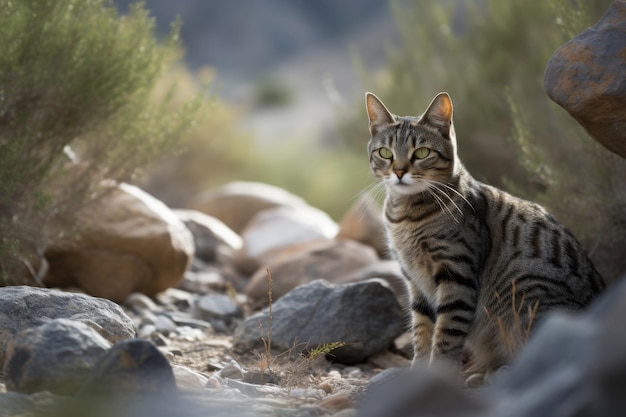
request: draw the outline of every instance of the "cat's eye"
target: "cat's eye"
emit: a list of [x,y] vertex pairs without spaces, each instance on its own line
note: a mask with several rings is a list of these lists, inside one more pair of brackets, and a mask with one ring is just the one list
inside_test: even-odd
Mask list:
[[383,147],[379,149],[378,152],[381,157],[385,159],[391,159],[393,155],[393,154],[390,148]]
[[416,159],[423,159],[427,157],[430,153],[430,149],[426,147],[419,147],[414,153],[414,155]]

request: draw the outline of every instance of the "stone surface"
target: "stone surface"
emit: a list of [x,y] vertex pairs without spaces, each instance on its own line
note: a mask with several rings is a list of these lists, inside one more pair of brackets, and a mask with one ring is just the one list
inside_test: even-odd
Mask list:
[[7,343],[18,333],[26,329],[41,325],[52,319],[65,318],[81,322],[91,327],[106,339],[113,343],[120,340],[134,337],[135,333],[133,322],[118,305],[108,300],[97,298],[82,294],[76,294],[50,289],[20,286],[0,288],[0,365],[4,362]]
[[313,241],[332,239],[338,233],[338,226],[327,214],[315,208],[303,204],[296,207],[276,207],[261,211],[252,218],[242,233],[243,246],[238,255],[238,266],[242,271],[252,273],[260,266],[269,253],[275,253],[284,248]]
[[406,306],[408,305],[408,295],[400,267],[397,261],[393,260],[382,260],[357,270],[333,282],[338,283],[344,283],[364,281],[368,279],[377,278],[383,279],[388,282],[390,286],[396,295],[401,305]]
[[[300,286],[273,303],[273,313],[271,327],[272,347],[282,352],[293,348],[295,352],[310,350],[322,345],[335,342],[342,342],[346,345],[332,352],[332,360],[344,363],[356,363],[364,360],[368,357],[385,349],[393,343],[393,339],[403,332],[406,321],[401,308],[393,293],[382,280],[373,280],[357,283],[336,286],[320,280]],[[239,348],[248,350],[262,347],[259,331],[259,321],[267,332],[269,324],[269,311],[267,308],[262,311],[247,318],[235,331],[234,342]]]
[[46,390],[58,394],[71,395],[77,391],[99,358],[111,347],[111,343],[86,324],[66,319],[55,319],[43,325],[27,329],[13,337],[7,349],[3,370],[8,390],[30,393]]
[[163,394],[170,394],[177,391],[176,381],[171,367],[168,361],[154,344],[150,341],[137,339],[118,342],[101,357],[95,365],[88,380],[84,384],[79,393],[83,395],[104,394],[110,395]]
[[[488,416],[489,405],[479,398],[475,398],[462,391],[460,387],[428,368],[406,369],[390,368],[370,380],[367,389],[360,397],[357,416],[362,417],[429,417],[433,416],[450,417]],[[512,416],[507,411],[500,416]]]
[[596,25],[584,31],[558,49],[549,60],[545,73],[545,88],[550,98],[567,110],[587,131],[595,139],[610,150],[626,158],[626,92],[626,10],[626,1],[620,0],[614,2]]
[[381,258],[388,258],[388,251],[386,239],[386,234],[382,218],[382,212],[377,203],[369,195],[364,195],[359,198],[349,209],[344,215],[339,224],[338,239],[347,239],[356,241],[373,247]]
[[[277,299],[293,289],[299,285],[319,279],[324,279],[330,282],[339,282],[351,273],[378,262],[378,257],[371,247],[352,241],[327,240],[315,242],[301,246],[293,250],[289,248],[282,253],[277,254],[264,264],[270,268],[273,284],[273,298]],[[266,268],[261,266],[252,276],[245,290],[246,295],[252,299],[262,304],[267,304],[268,280]]]
[[207,321],[211,321],[211,319],[220,319],[229,322],[234,318],[238,317],[242,317],[243,313],[239,305],[232,298],[225,294],[209,294],[199,297],[196,301],[193,314],[195,318],[201,319]]
[[557,312],[548,316],[510,367],[498,373],[491,383],[479,391],[467,392],[427,368],[418,368],[412,371],[388,370],[372,379],[362,398],[359,415],[363,417],[404,416],[430,416],[499,417],[505,415],[511,417],[559,417],[582,416],[605,417],[626,415],[626,399],[624,395],[626,388],[626,335],[621,330],[626,311],[626,275],[611,287],[584,312],[566,314]]
[[45,251],[45,256],[49,263],[49,269],[43,284],[53,287],[77,286],[92,295],[122,302],[133,292],[141,292],[151,296],[179,283],[195,252],[192,234],[171,210],[161,202],[134,186],[127,184],[121,184],[112,188],[102,201],[76,214],[75,218],[65,220],[68,228],[76,224],[81,225],[76,233],[69,233],[66,237],[51,244]]
[[611,287],[584,312],[579,314],[556,313],[548,317],[508,371],[501,373],[485,395],[496,403],[493,415],[501,415],[506,409],[509,416],[563,417],[576,415],[601,416],[611,416],[626,415],[626,354],[626,334],[622,331],[626,310],[626,275],[617,284]]
[[220,220],[217,218],[195,210],[191,210],[175,209],[174,212],[183,222],[191,232],[193,236],[195,244],[195,256],[206,262],[217,262],[223,256],[240,249],[242,245],[242,238]]
[[241,233],[252,217],[260,211],[268,208],[280,206],[298,206],[306,204],[303,199],[280,188],[268,184],[252,182],[232,182],[216,190],[211,190],[195,198],[190,205],[194,209],[215,217],[221,220],[236,233]]

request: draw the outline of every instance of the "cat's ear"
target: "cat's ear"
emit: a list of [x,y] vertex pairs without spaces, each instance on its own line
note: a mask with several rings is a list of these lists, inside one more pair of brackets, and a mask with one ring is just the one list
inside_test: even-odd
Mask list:
[[372,93],[368,92],[365,95],[366,105],[369,121],[369,127],[371,135],[375,136],[378,131],[385,126],[396,122],[395,118],[388,110],[379,98]]
[[445,92],[441,92],[434,98],[420,120],[420,123],[427,123],[437,128],[445,136],[449,136],[451,128],[453,112],[453,105],[450,96]]

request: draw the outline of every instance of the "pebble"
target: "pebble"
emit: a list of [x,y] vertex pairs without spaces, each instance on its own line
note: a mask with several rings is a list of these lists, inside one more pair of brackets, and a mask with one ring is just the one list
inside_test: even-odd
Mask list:
[[175,322],[167,316],[163,315],[157,315],[154,324],[159,332],[167,334],[177,331],[177,326]]
[[247,372],[239,363],[232,359],[229,363],[216,373],[216,375],[223,378],[238,379],[242,379]]
[[147,324],[140,327],[139,328],[138,333],[138,337],[143,338],[150,338],[152,334],[156,332],[157,331],[157,327],[153,324]]
[[205,331],[200,329],[187,326],[181,326],[177,328],[178,339],[183,339],[189,341],[195,341],[205,339],[206,335]]
[[143,310],[156,311],[161,310],[152,299],[143,293],[139,293],[135,292],[130,295],[124,302],[125,306],[138,310]]
[[289,390],[289,397],[304,398],[322,399],[326,394],[326,392],[320,389],[310,388],[297,388]]
[[229,296],[224,294],[208,294],[197,299],[194,310],[194,317],[199,319],[208,320],[216,318],[227,320],[236,317],[241,317],[242,313],[241,309],[237,303]]
[[178,388],[183,389],[196,390],[200,390],[204,389],[210,379],[203,375],[184,366],[177,365],[173,365],[172,368],[176,382]]

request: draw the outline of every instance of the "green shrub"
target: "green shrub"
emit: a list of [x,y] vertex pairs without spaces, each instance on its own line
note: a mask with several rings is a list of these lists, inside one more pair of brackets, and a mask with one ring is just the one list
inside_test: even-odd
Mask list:
[[[175,146],[191,125],[201,103],[200,99],[187,101],[177,110],[172,109],[169,93],[154,99],[153,88],[168,67],[178,56],[178,25],[173,25],[171,33],[163,44],[154,36],[154,22],[141,5],[134,6],[128,15],[120,18],[111,2],[104,0],[0,0],[0,153],[0,283],[11,283],[13,274],[24,258],[19,248],[40,251],[45,243],[47,229],[42,227],[56,214],[74,210],[85,202],[84,197],[92,194],[102,179],[127,180],[134,171]],[[76,156],[72,162],[68,155]]]
[[[515,192],[544,204],[578,236],[592,253],[598,267],[609,280],[626,268],[626,264],[620,255],[620,236],[626,235],[626,200],[626,163],[596,144],[564,110],[550,101],[543,89],[543,74],[548,59],[557,48],[588,26],[595,23],[611,2],[604,0],[572,1],[564,0],[530,1],[495,0],[436,3],[414,0],[405,2],[391,2],[401,42],[390,43],[388,71],[372,75],[360,64],[366,88],[378,94],[394,112],[414,115],[420,113],[437,92],[449,91],[455,106],[455,121],[460,157],[476,178]],[[339,124],[344,141],[362,153],[368,136],[366,118],[362,102],[358,102],[358,109]],[[608,238],[608,232],[617,237]]]

